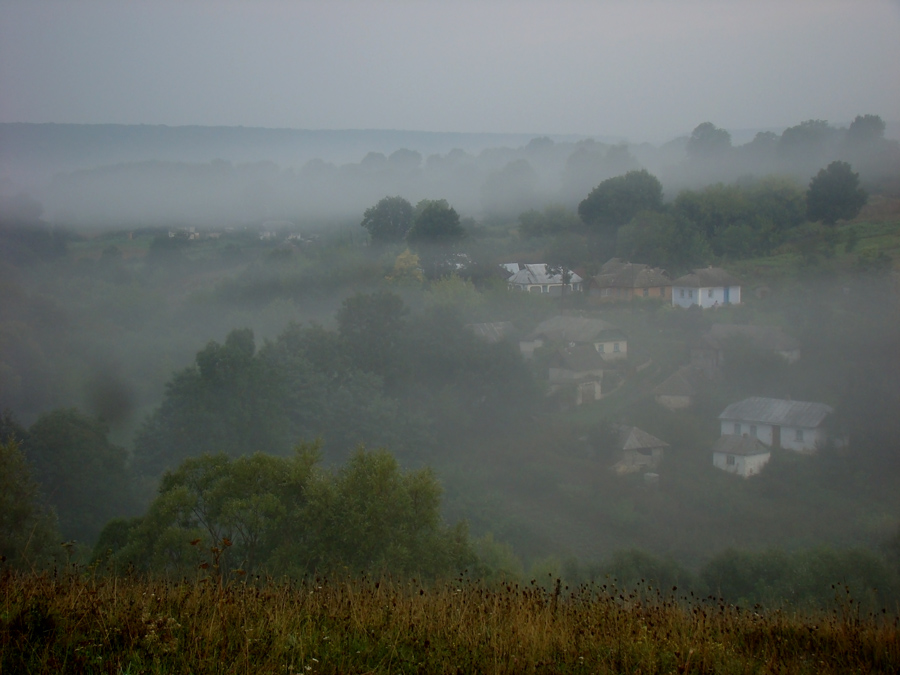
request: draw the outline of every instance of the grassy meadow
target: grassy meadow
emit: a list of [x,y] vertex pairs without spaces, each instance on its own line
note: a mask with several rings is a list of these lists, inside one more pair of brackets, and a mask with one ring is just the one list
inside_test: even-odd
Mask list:
[[552,586],[503,584],[487,587],[463,578],[434,584],[371,578],[313,579],[301,582],[254,579],[222,583],[216,575],[176,582],[70,571],[40,574],[4,571],[0,577],[0,673],[383,673],[891,673],[900,670],[900,636],[897,613],[866,614],[837,588],[835,610],[812,615],[736,607],[716,600],[681,596],[676,589],[624,592],[612,586]]

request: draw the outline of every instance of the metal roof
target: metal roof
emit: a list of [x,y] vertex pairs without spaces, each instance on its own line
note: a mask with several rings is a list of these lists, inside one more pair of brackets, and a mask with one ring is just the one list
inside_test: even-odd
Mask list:
[[[521,269],[510,276],[507,283],[519,285],[533,285],[562,284],[562,274],[548,274],[548,264],[524,264]],[[581,283],[583,280],[577,273],[570,272],[569,284]]]
[[719,419],[754,422],[782,426],[806,428],[814,428],[819,426],[827,415],[834,411],[831,407],[821,403],[786,400],[758,397],[752,397],[730,405],[719,415]]
[[713,452],[726,454],[747,456],[765,454],[771,453],[770,449],[763,444],[757,439],[746,436],[730,435],[726,435],[720,437],[713,446]]

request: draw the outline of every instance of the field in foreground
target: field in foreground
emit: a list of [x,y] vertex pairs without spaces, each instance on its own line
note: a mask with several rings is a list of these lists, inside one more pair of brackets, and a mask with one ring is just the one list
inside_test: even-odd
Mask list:
[[851,598],[829,614],[803,615],[738,608],[710,599],[665,599],[650,588],[642,593],[623,593],[611,587],[545,590],[537,586],[502,585],[487,589],[463,580],[428,585],[372,579],[314,580],[298,583],[255,580],[221,585],[214,577],[177,583],[116,577],[95,577],[69,573],[30,575],[6,571],[0,577],[0,673],[47,672],[98,673],[650,673],[887,673],[900,671],[900,632],[896,615],[861,615]]

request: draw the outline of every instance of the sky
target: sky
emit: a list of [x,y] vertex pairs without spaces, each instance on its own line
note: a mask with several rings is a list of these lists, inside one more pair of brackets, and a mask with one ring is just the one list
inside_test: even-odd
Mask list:
[[31,122],[249,126],[308,129],[392,129],[426,131],[579,134],[658,142],[687,133],[704,120],[730,130],[783,128],[811,118],[846,124],[859,114],[877,114],[887,121],[900,121],[900,0],[417,0],[244,0],[0,0],[0,122]]

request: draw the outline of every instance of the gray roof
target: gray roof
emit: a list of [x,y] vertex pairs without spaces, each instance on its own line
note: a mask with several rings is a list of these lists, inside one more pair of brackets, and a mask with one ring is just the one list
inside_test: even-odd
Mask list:
[[619,429],[619,445],[622,450],[627,450],[650,449],[668,447],[669,444],[636,427],[630,426],[621,426]]
[[559,351],[553,358],[551,362],[557,367],[561,367],[574,372],[587,372],[607,369],[611,367],[596,350],[591,344],[580,344],[573,347]]
[[[508,283],[520,285],[549,284],[562,284],[562,274],[548,274],[546,264],[526,264],[520,266],[523,268],[516,272],[509,277]],[[570,272],[570,276],[569,283],[575,284],[583,281],[581,277],[574,272]]]
[[819,426],[827,415],[834,411],[830,406],[820,403],[786,400],[758,397],[752,397],[730,405],[719,415],[719,419],[757,422],[773,425],[804,428],[814,428]]
[[478,336],[490,343],[496,343],[515,332],[515,326],[510,322],[489,322],[485,323],[469,324],[466,326],[473,331]]
[[653,393],[657,395],[678,396],[691,396],[695,395],[700,387],[707,381],[705,377],[699,370],[689,366],[682,366],[677,370],[668,378],[654,388]]
[[717,440],[713,447],[713,452],[726,454],[747,456],[765,454],[770,453],[770,449],[757,439],[746,436],[728,435],[724,435]]
[[598,288],[612,288],[616,287],[633,288],[650,288],[671,286],[672,282],[662,269],[652,268],[646,264],[623,262],[617,258],[613,258],[603,265],[598,275],[593,278]]
[[723,348],[723,342],[733,338],[745,339],[757,347],[774,351],[791,351],[799,349],[799,342],[794,338],[784,333],[780,327],[774,326],[744,325],[734,324],[714,324],[701,339],[712,347],[718,349]]
[[542,338],[552,341],[576,343],[589,343],[597,341],[601,338],[618,339],[624,340],[625,337],[617,327],[603,320],[583,317],[558,315],[540,323],[529,336],[531,339]]
[[708,268],[695,269],[692,273],[683,276],[677,279],[673,283],[674,286],[681,286],[695,288],[724,287],[741,286],[741,281],[721,268],[708,267]]

